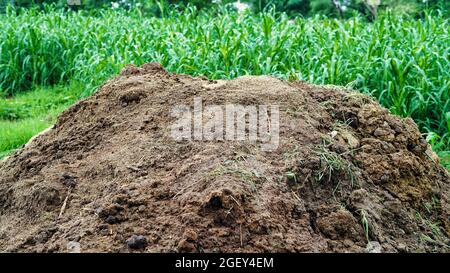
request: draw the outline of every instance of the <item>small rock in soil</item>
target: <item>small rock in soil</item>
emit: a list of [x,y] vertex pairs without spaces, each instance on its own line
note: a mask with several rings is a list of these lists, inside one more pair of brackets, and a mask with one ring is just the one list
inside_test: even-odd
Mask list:
[[81,253],[81,246],[79,242],[71,241],[68,243],[67,244],[67,251],[70,253]]
[[368,243],[366,247],[366,252],[369,253],[380,253],[382,252],[382,248],[379,242],[375,241],[372,241]]
[[140,235],[133,235],[133,236],[129,238],[126,242],[127,242],[127,246],[132,249],[144,249],[148,244],[147,240],[144,236]]

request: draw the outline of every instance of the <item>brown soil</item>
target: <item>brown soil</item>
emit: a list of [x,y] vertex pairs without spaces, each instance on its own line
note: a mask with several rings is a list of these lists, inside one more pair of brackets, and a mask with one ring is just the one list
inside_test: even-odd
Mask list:
[[[439,164],[412,120],[397,118],[364,95],[334,87],[321,87],[299,82],[290,83],[269,77],[241,77],[235,80],[214,82],[206,79],[167,73],[160,65],[152,63],[139,68],[129,66],[116,78],[109,81],[91,97],[76,104],[61,114],[54,128],[39,136],[0,164],[0,250],[26,252],[123,252],[136,251],[159,252],[350,252],[381,251],[386,252],[449,251],[450,219],[450,176]],[[171,115],[173,106],[181,104],[193,106],[193,96],[202,96],[204,105],[233,103],[247,105],[280,105],[280,144],[277,150],[265,153],[258,145],[242,141],[174,141],[169,132],[174,119]]]

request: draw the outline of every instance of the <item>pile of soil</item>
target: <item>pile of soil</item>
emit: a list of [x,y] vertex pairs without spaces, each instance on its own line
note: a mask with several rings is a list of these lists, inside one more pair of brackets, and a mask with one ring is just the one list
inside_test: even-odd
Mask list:
[[[54,127],[37,137],[0,164],[0,250],[26,252],[268,252],[379,252],[449,251],[450,219],[450,177],[423,138],[413,120],[396,117],[365,95],[331,86],[325,87],[299,82],[288,82],[269,77],[242,77],[228,81],[211,81],[207,79],[168,73],[159,64],[151,63],[141,67],[127,66],[118,77],[107,82],[91,97],[81,101],[62,113]],[[280,143],[275,151],[263,151],[257,143],[242,141],[175,141],[171,135],[171,126],[176,118],[172,116],[173,106],[185,104],[192,107],[195,96],[201,96],[205,105],[280,105]]]

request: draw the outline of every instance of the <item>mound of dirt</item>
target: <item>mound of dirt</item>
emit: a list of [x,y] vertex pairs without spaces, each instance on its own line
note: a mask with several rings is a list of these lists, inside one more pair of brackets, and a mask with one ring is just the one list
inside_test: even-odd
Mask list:
[[[368,97],[355,92],[332,87],[321,87],[299,82],[287,82],[271,77],[242,77],[228,81],[210,81],[206,79],[167,73],[159,64],[151,63],[139,67],[127,66],[117,78],[109,81],[91,97],[76,104],[62,114],[53,128],[40,135],[0,164],[0,250],[26,252],[137,252],[387,252],[448,251],[450,228],[450,175],[441,166],[411,119],[395,117]],[[175,106],[184,105],[194,108],[194,97],[202,97],[202,107],[214,105],[277,105],[279,109],[279,142],[277,148],[269,151],[262,149],[259,142],[243,140],[176,140],[171,132],[178,118],[172,114]]]

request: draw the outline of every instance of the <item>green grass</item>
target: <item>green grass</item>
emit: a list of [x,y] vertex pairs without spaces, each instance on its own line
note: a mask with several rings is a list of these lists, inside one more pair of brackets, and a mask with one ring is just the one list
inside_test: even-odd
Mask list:
[[440,158],[441,162],[442,165],[449,170],[450,170],[450,151],[438,151],[438,153],[437,153]]
[[73,83],[66,86],[57,86],[49,88],[38,88],[28,92],[19,94],[11,98],[6,98],[0,99],[0,120],[8,120],[13,121],[45,115],[52,112],[59,112],[80,98],[81,93],[83,92],[84,88],[81,84]]
[[0,151],[6,153],[10,151],[19,147],[25,143],[32,137],[49,126],[53,120],[52,121],[52,116],[43,116],[34,118],[26,119],[14,122],[6,121],[0,121],[0,139],[3,139],[0,143]]
[[56,121],[56,117],[65,109],[79,98],[84,89],[78,84],[74,83],[67,86],[56,86],[52,88],[38,88],[33,91],[17,95],[13,98],[5,99],[0,99],[0,159],[6,156],[11,152],[26,143],[30,138],[52,125]]
[[[447,158],[450,150],[450,50],[449,20],[438,14],[430,14],[419,20],[390,13],[382,14],[371,24],[361,17],[343,20],[320,17],[291,19],[285,15],[272,12],[239,14],[225,9],[198,11],[193,7],[182,12],[168,7],[162,18],[145,16],[136,11],[103,10],[94,14],[79,12],[65,12],[49,8],[43,12],[34,9],[18,11],[10,10],[0,17],[0,95],[11,96],[41,86],[63,85],[70,81],[77,81],[83,85],[82,95],[87,96],[106,79],[119,72],[125,64],[132,63],[139,65],[151,61],[159,62],[172,72],[206,76],[212,79],[231,78],[247,74],[267,74],[291,80],[305,80],[313,83],[350,86],[372,96],[395,114],[405,117],[412,116],[442,158]],[[38,115],[26,111],[36,111],[31,107],[6,108],[0,102],[0,115],[10,120],[19,120]],[[44,102],[37,111],[47,108]]]

